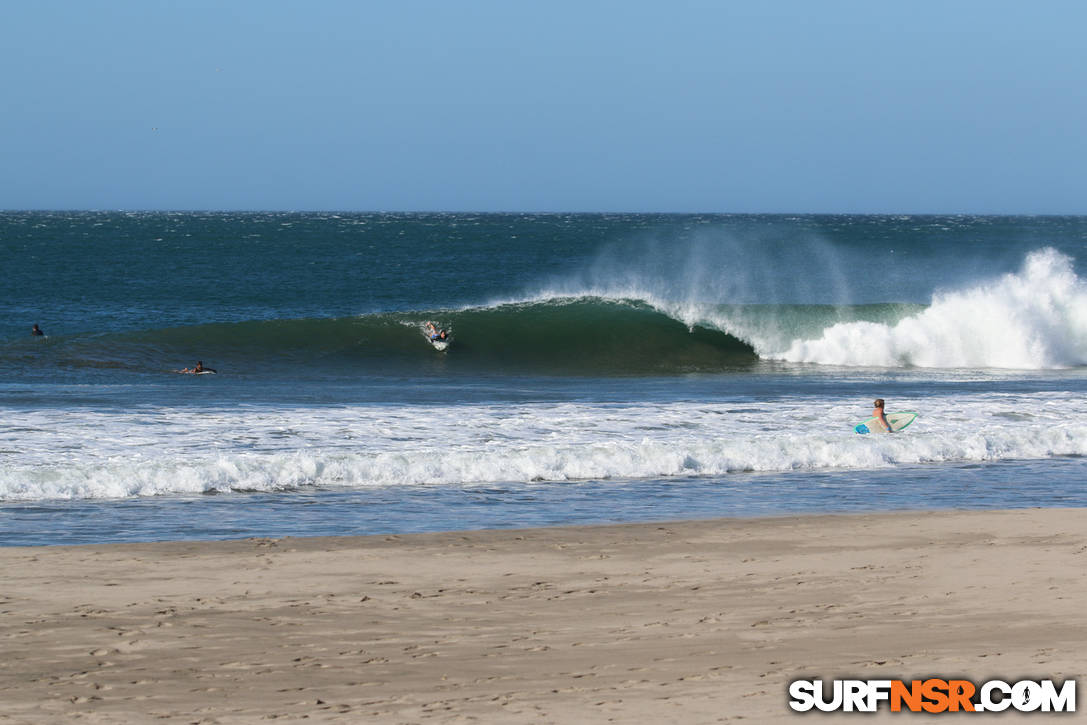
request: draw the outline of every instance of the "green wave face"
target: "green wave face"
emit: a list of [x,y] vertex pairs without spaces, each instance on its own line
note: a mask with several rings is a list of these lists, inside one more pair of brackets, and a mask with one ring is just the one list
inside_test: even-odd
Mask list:
[[[120,334],[103,333],[18,343],[0,352],[0,363],[106,371],[114,369],[156,374],[191,365],[198,359],[222,372],[259,376],[263,374],[321,376],[465,374],[469,375],[576,375],[597,376],[664,375],[747,370],[788,341],[818,334],[824,327],[850,320],[892,321],[916,310],[910,305],[870,305],[846,307],[802,305],[710,306],[688,323],[638,300],[580,297],[506,303],[455,310],[383,313],[347,318],[266,320],[175,327]],[[429,344],[425,326],[430,321],[449,332],[453,341],[448,350],[440,353]]]
[[516,304],[462,311],[439,319],[451,330],[455,340],[450,352],[482,367],[602,375],[643,374],[672,374],[721,370],[750,365],[757,359],[751,346],[726,333],[703,326],[690,327],[641,303],[591,299]]
[[[665,375],[726,370],[749,366],[758,360],[751,346],[728,334],[705,326],[690,327],[642,303],[593,299],[564,299],[452,310],[373,314],[352,318],[252,321],[158,329],[126,334],[102,334],[49,340],[47,346],[18,345],[0,357],[34,357],[36,362],[71,368],[117,368],[152,373],[191,365],[198,359],[222,372],[230,370],[252,374],[289,372],[342,375],[424,375],[437,369],[450,374]],[[453,343],[446,352],[437,352],[429,343],[424,329],[428,321],[450,331]]]

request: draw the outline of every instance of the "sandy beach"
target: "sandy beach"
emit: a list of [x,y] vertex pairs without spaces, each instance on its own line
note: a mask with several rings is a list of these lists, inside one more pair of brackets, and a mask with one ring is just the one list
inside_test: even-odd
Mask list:
[[[384,723],[439,722],[778,722],[798,716],[787,708],[787,684],[795,678],[961,676],[978,682],[991,678],[1070,678],[1087,670],[1087,510],[1032,509],[1010,511],[835,515],[390,536],[14,548],[0,549],[0,723],[245,723],[269,720]],[[875,720],[916,719],[917,715],[883,713]]]

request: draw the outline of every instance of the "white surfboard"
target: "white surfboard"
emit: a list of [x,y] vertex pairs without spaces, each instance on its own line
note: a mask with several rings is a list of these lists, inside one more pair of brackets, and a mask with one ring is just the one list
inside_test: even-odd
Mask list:
[[[893,432],[898,432],[904,429],[908,426],[918,417],[918,413],[914,412],[896,412],[884,414]],[[860,434],[875,433],[884,433],[888,432],[878,423],[876,417],[871,417],[853,427],[855,431]]]

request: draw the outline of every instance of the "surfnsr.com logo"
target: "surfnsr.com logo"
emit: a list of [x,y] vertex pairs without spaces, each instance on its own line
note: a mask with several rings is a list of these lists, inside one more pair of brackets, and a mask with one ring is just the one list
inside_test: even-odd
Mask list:
[[957,712],[1000,712],[1010,709],[1022,712],[1076,712],[1076,680],[1066,680],[1058,686],[1051,680],[1023,680],[1011,683],[1000,680],[990,680],[979,685],[967,680],[930,678],[925,680],[835,680],[825,683],[821,680],[795,680],[789,684],[789,705],[794,711],[805,712],[816,710],[826,712],[875,712],[884,704],[893,712],[917,712],[934,713]]

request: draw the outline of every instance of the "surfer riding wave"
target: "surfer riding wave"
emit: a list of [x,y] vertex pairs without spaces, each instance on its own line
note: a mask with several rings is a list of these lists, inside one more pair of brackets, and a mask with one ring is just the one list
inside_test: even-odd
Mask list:
[[440,341],[444,342],[449,340],[448,332],[444,329],[438,329],[433,323],[429,322],[425,324],[429,334],[429,338],[432,342],[436,341]]

